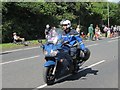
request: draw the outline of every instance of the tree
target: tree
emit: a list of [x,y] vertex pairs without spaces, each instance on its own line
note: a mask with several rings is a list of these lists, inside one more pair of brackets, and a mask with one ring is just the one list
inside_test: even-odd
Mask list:
[[[82,30],[85,31],[87,34],[87,29],[89,25],[89,24],[93,23],[94,25],[98,24],[101,25],[106,23],[107,21],[107,6],[105,2],[3,2],[2,5],[3,5],[2,10],[2,33],[3,31],[2,38],[3,42],[8,42],[12,41],[12,34],[13,32],[17,32],[20,36],[24,37],[28,40],[42,38],[44,38],[44,32],[45,26],[46,24],[50,24],[50,26],[54,26],[58,27],[60,23],[59,22],[63,19],[67,19],[71,20],[73,26],[74,24],[75,28],[77,24],[79,24],[86,29]],[[120,9],[120,5],[115,3],[110,3],[110,24],[116,25],[114,24],[120,24],[119,14],[120,12],[119,7]],[[103,22],[105,23],[102,23]]]

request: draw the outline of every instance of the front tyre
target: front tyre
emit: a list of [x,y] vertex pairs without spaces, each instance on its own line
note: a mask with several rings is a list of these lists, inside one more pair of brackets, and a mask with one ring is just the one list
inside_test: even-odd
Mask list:
[[43,77],[46,84],[47,82],[47,85],[51,85],[54,84],[55,79],[55,75],[52,75],[52,74],[54,67],[52,66],[48,67],[45,67],[43,71]]

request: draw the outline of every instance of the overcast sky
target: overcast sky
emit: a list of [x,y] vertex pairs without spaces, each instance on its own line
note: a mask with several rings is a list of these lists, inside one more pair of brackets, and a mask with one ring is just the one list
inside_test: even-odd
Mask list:
[[109,0],[107,1],[114,2],[119,2],[120,0]]

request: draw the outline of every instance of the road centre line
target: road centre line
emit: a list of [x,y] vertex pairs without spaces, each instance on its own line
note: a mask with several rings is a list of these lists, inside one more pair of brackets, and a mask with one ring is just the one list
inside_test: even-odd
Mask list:
[[118,41],[117,39],[109,41],[108,42],[108,43]]
[[15,51],[28,50],[38,48],[40,47],[32,47],[30,48],[25,48],[12,50],[1,52],[4,53],[15,52]]
[[[86,68],[90,68],[97,65],[102,63],[106,61],[104,60],[101,61],[96,63],[86,67],[82,69],[83,70],[88,69]],[[81,71],[81,70],[80,70],[80,71]]]
[[47,84],[46,84],[39,86],[35,89],[34,90],[41,88],[43,88],[47,86]]
[[30,57],[21,59],[16,60],[12,60],[7,62],[0,63],[0,65],[2,65],[12,63],[20,61],[26,60],[39,57],[41,55],[37,55],[37,56]]
[[[85,67],[78,71],[79,72],[84,71],[84,70],[95,66],[104,62],[106,61],[104,60],[101,61],[96,63],[95,63],[89,66]],[[68,77],[72,75],[73,74],[68,74],[67,76],[63,77],[56,81],[58,81]],[[37,89],[46,87],[48,85],[46,84],[40,86],[38,86]]]
[[[86,67],[81,67],[81,69],[77,72],[80,72],[84,70],[92,67],[102,63],[106,61],[105,60],[101,60],[103,61],[98,62]],[[73,74],[69,74],[57,80],[58,81],[63,79],[72,75]]]
[[110,39],[116,39],[120,38],[120,36],[116,37]]
[[97,42],[96,44],[88,45],[85,47],[89,47],[93,46],[98,45]]

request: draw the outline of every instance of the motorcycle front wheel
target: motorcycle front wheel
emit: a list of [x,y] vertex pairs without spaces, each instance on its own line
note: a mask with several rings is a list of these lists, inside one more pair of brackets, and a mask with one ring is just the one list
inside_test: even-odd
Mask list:
[[55,79],[55,75],[52,75],[52,74],[54,67],[52,66],[48,67],[45,67],[43,71],[43,77],[46,84],[47,82],[47,85],[51,85],[54,84]]

